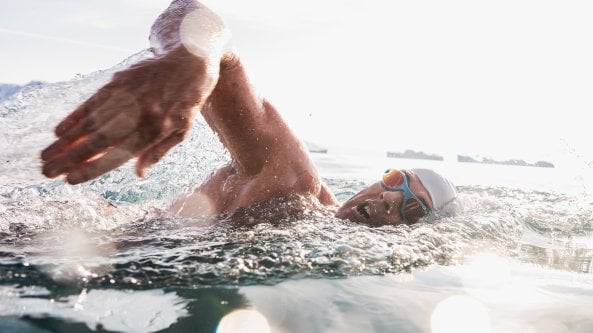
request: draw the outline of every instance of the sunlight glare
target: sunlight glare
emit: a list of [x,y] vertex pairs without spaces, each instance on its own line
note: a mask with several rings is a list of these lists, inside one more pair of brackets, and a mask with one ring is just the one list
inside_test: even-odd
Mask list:
[[204,7],[200,7],[187,15],[182,21],[180,29],[180,41],[188,50],[198,57],[210,59],[213,70],[218,71],[219,58],[221,54],[229,49],[229,43],[231,36],[230,32],[223,22],[220,17],[209,9]]
[[230,313],[223,317],[219,324],[216,333],[267,333],[271,332],[270,327],[266,318],[256,310],[249,310],[243,309],[241,310],[237,310]]
[[488,253],[481,253],[470,258],[467,265],[463,266],[462,279],[463,285],[467,288],[499,288],[508,285],[511,279],[511,276],[509,264],[507,260],[497,255]]
[[482,303],[471,297],[460,295],[454,295],[440,302],[435,308],[431,316],[431,333],[445,333],[449,332],[462,333],[486,333],[491,331],[489,314],[487,310]]
[[54,232],[50,241],[56,241],[60,242],[59,246],[54,244],[55,250],[47,254],[47,260],[53,264],[47,266],[47,271],[53,279],[61,281],[72,281],[78,279],[84,280],[104,274],[111,269],[110,264],[99,263],[96,259],[108,257],[116,251],[114,244],[97,244],[95,239],[91,238],[78,228],[71,228]]
[[210,221],[211,223],[215,223],[214,215],[216,211],[216,208],[213,201],[209,196],[204,194],[197,190],[195,192],[187,196],[181,196],[175,200],[169,208],[169,211],[177,216],[190,218],[198,216],[206,217],[211,216]]

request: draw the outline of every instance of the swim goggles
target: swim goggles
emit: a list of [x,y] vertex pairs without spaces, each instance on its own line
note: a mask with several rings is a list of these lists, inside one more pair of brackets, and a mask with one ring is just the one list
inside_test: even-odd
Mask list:
[[430,209],[411,191],[408,185],[408,177],[406,172],[395,169],[387,169],[383,175],[381,183],[382,187],[386,190],[394,192],[402,192],[404,196],[403,203],[401,206],[400,211],[401,216],[407,224],[418,222],[417,221],[421,218],[428,215],[430,213]]

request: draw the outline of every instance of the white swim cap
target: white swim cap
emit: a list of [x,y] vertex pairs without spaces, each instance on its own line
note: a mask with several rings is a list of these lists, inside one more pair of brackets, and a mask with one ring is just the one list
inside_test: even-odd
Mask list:
[[422,169],[410,169],[413,173],[417,175],[421,182],[428,191],[433,203],[434,210],[440,210],[455,199],[457,195],[457,192],[454,185],[450,181],[434,171],[430,169]]

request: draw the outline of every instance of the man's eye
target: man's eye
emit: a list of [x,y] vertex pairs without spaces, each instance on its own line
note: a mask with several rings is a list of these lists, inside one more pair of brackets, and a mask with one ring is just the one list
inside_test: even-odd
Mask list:
[[424,216],[424,212],[421,207],[419,203],[419,202],[414,199],[409,199],[404,208],[404,214],[405,220],[409,222],[410,223],[415,223],[421,218]]

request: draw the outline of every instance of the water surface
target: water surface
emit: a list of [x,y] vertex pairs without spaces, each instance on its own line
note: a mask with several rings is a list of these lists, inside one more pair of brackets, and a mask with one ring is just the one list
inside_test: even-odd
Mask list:
[[330,211],[306,211],[298,219],[262,220],[253,228],[235,228],[206,218],[182,219],[162,214],[172,199],[198,185],[210,172],[230,159],[215,136],[199,118],[187,139],[151,170],[146,179],[135,178],[132,163],[88,183],[72,186],[40,176],[38,152],[53,140],[52,129],[73,108],[109,79],[111,73],[147,56],[143,52],[112,69],[64,82],[28,88],[0,104],[0,331],[51,332],[111,331],[116,332],[204,332],[225,331],[238,317],[249,318],[256,331],[289,332],[441,332],[453,329],[458,332],[592,332],[593,324],[589,311],[593,305],[593,210],[589,170],[586,166],[576,173],[559,168],[553,169],[390,159],[381,152],[332,147],[327,154],[313,154],[320,173],[341,201],[374,181],[386,167],[430,167],[450,176],[461,194],[450,215],[433,222],[407,226],[371,228],[332,218]]

